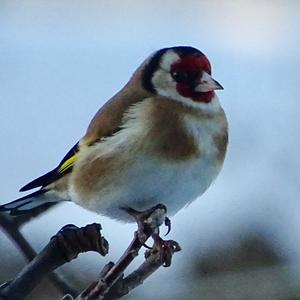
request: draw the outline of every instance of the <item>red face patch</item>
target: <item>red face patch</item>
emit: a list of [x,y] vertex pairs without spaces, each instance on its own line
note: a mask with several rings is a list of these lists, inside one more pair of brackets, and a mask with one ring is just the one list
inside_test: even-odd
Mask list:
[[[195,79],[200,77],[204,71],[211,75],[211,66],[208,60],[205,55],[197,56],[190,55],[185,57],[174,63],[171,67],[171,73],[181,72],[185,72],[190,75],[191,78],[195,77]],[[200,102],[209,103],[215,95],[214,91],[204,92],[196,92],[194,89],[195,87],[192,82],[177,82],[176,87],[178,93],[183,96],[190,98],[196,102]]]

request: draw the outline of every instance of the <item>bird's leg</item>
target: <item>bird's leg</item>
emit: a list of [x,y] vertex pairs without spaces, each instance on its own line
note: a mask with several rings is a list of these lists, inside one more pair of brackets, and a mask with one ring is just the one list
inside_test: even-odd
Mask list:
[[138,211],[131,208],[124,208],[125,211],[133,217],[137,221],[138,229],[137,233],[140,241],[143,245],[150,236],[154,233],[159,234],[159,227],[164,223],[168,228],[167,234],[169,233],[171,228],[171,224],[170,219],[166,216],[167,208],[161,204],[157,205],[144,211]]
[[[171,240],[164,240],[160,237],[159,232],[159,226],[165,224],[168,228],[166,235],[170,232],[171,228],[171,222],[169,218],[165,216],[167,210],[165,206],[161,204],[159,204],[145,211],[141,212],[130,208],[126,210],[130,215],[134,217],[138,225],[138,229],[137,233],[140,241],[145,247],[149,249],[145,254],[147,258],[150,255],[155,254],[164,266],[167,267],[171,265],[171,261],[173,253],[181,250],[179,244]],[[150,234],[154,242],[153,247],[146,246],[145,242]]]

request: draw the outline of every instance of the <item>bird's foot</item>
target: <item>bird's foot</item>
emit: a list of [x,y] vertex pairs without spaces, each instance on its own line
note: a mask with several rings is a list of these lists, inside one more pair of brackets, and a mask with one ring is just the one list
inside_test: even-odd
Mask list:
[[170,219],[166,216],[167,210],[166,206],[162,204],[157,205],[144,211],[138,211],[131,208],[125,208],[126,212],[130,214],[136,221],[138,226],[138,232],[137,230],[138,238],[143,245],[148,238],[154,233],[159,233],[158,229],[163,223],[168,227],[167,234],[171,231],[171,224]]
[[172,240],[164,240],[156,233],[152,234],[152,236],[154,242],[153,247],[145,252],[145,257],[148,258],[149,256],[153,256],[158,261],[165,267],[169,267],[171,264],[173,254],[181,250],[181,248],[177,242]]
[[60,229],[58,233],[51,238],[51,240],[55,240],[58,244],[67,261],[71,261],[72,259],[76,258],[79,253],[90,251],[94,251],[99,253],[104,256],[108,253],[108,248],[109,248],[107,240],[102,236],[100,230],[102,229],[100,224],[94,223],[80,228],[72,224],[69,224]]

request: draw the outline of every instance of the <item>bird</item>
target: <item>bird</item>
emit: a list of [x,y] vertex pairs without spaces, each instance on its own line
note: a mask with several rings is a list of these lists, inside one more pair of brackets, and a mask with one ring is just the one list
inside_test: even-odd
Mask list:
[[63,201],[71,201],[86,209],[101,215],[124,222],[135,222],[128,210],[143,211],[160,203],[167,207],[168,215],[172,216],[201,196],[213,182],[222,168],[228,143],[228,122],[215,91],[224,89],[212,76],[211,64],[206,56],[199,50],[190,46],[175,46],[161,49],[151,54],[135,71],[127,84],[99,109],[91,121],[84,135],[63,158],[56,168],[23,186],[21,192],[38,189],[23,197],[1,206],[0,210],[15,216],[32,212],[44,206]]

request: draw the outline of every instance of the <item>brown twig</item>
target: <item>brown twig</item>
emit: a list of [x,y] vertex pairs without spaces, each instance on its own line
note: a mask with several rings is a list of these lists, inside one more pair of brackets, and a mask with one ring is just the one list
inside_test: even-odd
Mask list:
[[[13,217],[5,213],[0,212],[0,225],[4,230],[9,237],[13,240],[16,245],[27,259],[29,261],[33,260],[37,253],[31,246],[27,240],[24,237],[19,230],[19,227],[24,224],[31,219],[39,215],[44,212],[48,209],[54,205],[52,205],[35,211],[33,214],[29,214],[24,217],[23,216]],[[77,292],[64,281],[59,274],[54,272],[50,274],[49,273],[48,277],[55,287],[63,294],[71,293],[72,295],[77,294]]]
[[66,226],[54,236],[43,250],[19,273],[19,275],[1,290],[1,295],[4,299],[17,300],[24,299],[40,281],[45,276],[50,273],[58,267],[71,260],[77,257],[80,252],[93,251],[99,252],[102,256],[106,254],[108,250],[108,245],[106,240],[102,237],[100,232],[101,226],[98,224],[92,224],[82,228],[71,225]]
[[[121,277],[112,287],[109,292],[105,295],[104,300],[108,300],[119,299],[128,294],[132,290],[143,283],[145,279],[146,279],[165,263],[161,258],[160,252],[156,251],[147,251],[146,254],[146,259],[138,268],[125,278]],[[181,249],[178,243],[174,241],[168,241],[172,256],[176,252],[180,251]]]
[[105,272],[103,271],[101,272],[99,281],[94,282],[79,295],[75,300],[103,299],[105,294],[118,279],[122,276],[124,271],[133,260],[137,256],[139,251],[143,244],[140,241],[136,232],[134,238],[129,246],[121,257],[116,264],[111,263],[109,269],[106,265]]
[[[139,229],[135,232],[133,240],[116,264],[111,262],[104,267],[100,274],[100,278],[88,286],[76,299],[79,300],[88,300],[97,299],[107,300],[118,299],[127,294],[133,289],[139,285],[162,265],[167,266],[171,264],[172,255],[181,249],[175,241],[163,241],[158,235],[158,228],[162,225],[165,220],[166,208],[161,205],[157,206],[145,212],[138,213],[137,219]],[[24,299],[39,282],[42,278],[63,264],[77,257],[78,254],[87,251],[96,251],[103,255],[107,253],[108,249],[108,245],[105,239],[101,236],[100,231],[101,228],[99,224],[92,224],[83,228],[79,228],[73,225],[67,225],[52,238],[48,244],[35,258],[31,263],[27,265],[15,279],[0,288],[0,294],[4,299],[17,300]],[[146,251],[145,260],[138,269],[133,272],[128,276],[124,278],[124,271],[138,254],[139,251],[151,235],[153,238],[154,244],[151,250]],[[68,300],[74,299],[72,295],[65,295],[63,299]]]
[[15,222],[14,218],[10,216],[5,213],[0,212],[0,223],[1,227],[5,230],[6,234],[13,240],[18,247],[23,253],[25,257],[29,260],[31,260],[36,256],[36,252],[35,251],[28,242],[19,231],[19,227]]

